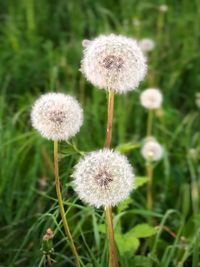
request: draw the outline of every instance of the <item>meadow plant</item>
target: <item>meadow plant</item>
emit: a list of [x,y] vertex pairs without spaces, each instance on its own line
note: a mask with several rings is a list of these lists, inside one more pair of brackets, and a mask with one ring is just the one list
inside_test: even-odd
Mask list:
[[[84,49],[84,53],[81,65],[81,70],[87,80],[100,89],[105,89],[108,93],[107,122],[107,128],[104,148],[109,149],[111,145],[113,121],[114,99],[114,93],[122,94],[135,89],[144,78],[147,70],[146,60],[136,40],[131,39],[120,35],[111,34],[109,35],[101,35],[90,42],[89,40],[83,42]],[[121,199],[128,195],[132,188],[132,186],[124,191],[122,196],[116,195],[112,203],[108,195],[107,203],[105,200],[105,194],[103,194],[102,200],[98,200],[98,205],[96,202],[96,206],[99,206],[107,204],[105,207],[105,213],[108,233],[109,247],[109,267],[118,267],[118,262],[115,244],[112,214],[112,206],[116,204]],[[108,169],[106,173],[102,173],[102,177],[97,179],[100,181],[107,180],[113,179],[113,186],[117,176],[114,175],[112,165],[108,168],[105,164],[104,170]],[[98,156],[102,154],[106,155],[110,155],[109,158],[115,157],[114,163],[118,160],[122,161],[124,166],[129,166],[123,158],[117,154],[107,150],[103,150],[94,155]],[[132,176],[130,167],[125,167],[128,171],[128,180],[130,181]],[[121,172],[123,168],[115,165],[116,170]],[[99,170],[93,174],[98,177]],[[125,178],[123,173],[119,181],[124,178]],[[107,179],[110,174],[112,178]],[[127,182],[124,180],[123,185]],[[82,199],[86,197],[82,195]],[[120,190],[124,190],[124,187]]]
[[77,267],[80,266],[78,253],[77,252],[69,227],[65,214],[61,191],[60,186],[59,169],[58,158],[58,141],[62,140],[67,141],[71,137],[75,135],[79,130],[83,122],[83,112],[77,100],[70,96],[60,93],[48,93],[43,95],[37,100],[33,106],[31,114],[31,119],[33,127],[44,137],[54,142],[54,168],[56,189],[57,197],[61,216],[66,236],[74,257]]
[[152,163],[153,161],[157,161],[162,158],[163,154],[163,150],[162,146],[158,143],[154,137],[152,137],[153,119],[153,114],[154,110],[159,109],[161,106],[163,101],[163,97],[161,92],[160,89],[154,88],[148,88],[141,93],[140,98],[140,104],[148,110],[147,128],[146,139],[144,144],[141,150],[142,155],[146,161],[146,170],[148,178],[147,189],[147,205],[148,209],[152,209],[153,205],[152,189],[153,179],[153,167]]

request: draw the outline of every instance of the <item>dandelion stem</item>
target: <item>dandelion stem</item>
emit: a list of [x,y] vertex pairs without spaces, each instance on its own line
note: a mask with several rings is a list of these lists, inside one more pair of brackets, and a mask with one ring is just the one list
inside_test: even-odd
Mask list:
[[[152,190],[153,178],[153,171],[151,162],[146,162],[146,168],[148,180],[147,187],[147,208],[151,210],[153,206]],[[148,110],[148,114],[147,129],[147,137],[151,136],[152,130],[153,115],[153,111],[152,110]]]
[[106,219],[107,223],[108,230],[109,246],[109,267],[119,267],[116,253],[116,250],[114,236],[113,222],[112,217],[112,208],[110,207],[106,207],[105,210]]
[[[105,213],[107,226],[109,245],[109,267],[119,267],[118,262],[114,237],[113,221],[112,216],[112,208],[110,207],[105,207]],[[108,110],[107,125],[106,138],[104,146],[106,148],[110,148],[112,136],[113,115],[114,103],[114,93],[111,91],[109,91],[108,100]]]
[[153,115],[153,111],[152,110],[148,110],[148,114],[147,125],[147,137],[151,136],[152,130]]
[[153,177],[153,171],[152,164],[151,162],[147,162],[146,165],[146,169],[148,178],[147,191],[147,207],[150,211],[152,209],[153,205],[152,189]]
[[113,118],[114,101],[114,93],[110,91],[109,90],[108,101],[108,108],[107,125],[106,138],[104,146],[106,148],[110,148],[112,136],[112,132]]
[[59,169],[58,162],[58,141],[54,141],[54,169],[56,186],[56,190],[59,207],[62,220],[64,228],[65,233],[67,238],[67,240],[71,249],[75,260],[76,266],[76,267],[80,267],[79,258],[76,248],[74,244],[72,236],[70,232],[67,220],[65,216],[64,206],[63,203],[60,187]]

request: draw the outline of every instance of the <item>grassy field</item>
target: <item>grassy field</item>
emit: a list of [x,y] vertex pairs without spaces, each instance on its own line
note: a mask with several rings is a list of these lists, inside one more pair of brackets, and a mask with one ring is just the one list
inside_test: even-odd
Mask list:
[[165,149],[165,157],[154,166],[154,180],[153,189],[154,207],[152,212],[146,208],[146,184],[141,185],[132,193],[131,198],[114,209],[114,221],[116,228],[116,236],[121,267],[200,267],[200,208],[199,203],[200,177],[200,134],[199,129],[200,113],[195,101],[195,93],[200,91],[200,54],[199,50],[200,4],[198,0],[167,1],[168,11],[164,13],[159,11],[159,6],[164,2],[160,0],[139,1],[133,0],[67,0],[50,1],[46,0],[0,0],[0,133],[1,139],[0,148],[0,267],[33,267],[45,266],[45,258],[42,252],[42,238],[49,226],[54,230],[54,251],[52,258],[56,261],[54,266],[74,266],[71,253],[66,243],[61,225],[56,197],[53,170],[53,144],[39,136],[31,127],[30,112],[32,104],[41,93],[52,91],[60,91],[76,96],[84,108],[85,120],[80,132],[69,144],[62,142],[60,146],[60,169],[63,194],[70,225],[83,265],[89,267],[107,267],[108,250],[105,235],[104,214],[102,209],[95,209],[82,203],[72,189],[70,176],[74,165],[80,156],[80,151],[86,152],[100,148],[104,145],[106,121],[106,93],[93,88],[85,79],[79,70],[82,53],[82,40],[93,38],[101,33],[115,32],[139,39],[150,38],[155,41],[156,47],[149,55],[148,60],[149,70],[147,78],[136,91],[122,96],[116,96],[112,146],[125,153],[134,167],[137,178],[146,176],[145,162],[140,153],[140,148],[146,133],[147,112],[140,106],[139,97],[141,91],[148,87],[159,87],[164,95],[163,107],[155,113],[153,124],[153,133]]

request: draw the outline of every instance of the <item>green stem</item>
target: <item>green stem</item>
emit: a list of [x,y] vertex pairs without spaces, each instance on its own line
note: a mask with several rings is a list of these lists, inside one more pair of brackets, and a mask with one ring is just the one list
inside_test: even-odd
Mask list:
[[152,132],[152,128],[153,116],[153,110],[148,110],[148,114],[147,125],[147,137],[151,136]]
[[109,267],[118,267],[118,261],[116,251],[114,236],[113,222],[112,217],[112,208],[110,207],[105,207],[105,212],[107,225],[108,231],[109,249]]
[[60,187],[59,169],[58,162],[58,141],[54,141],[54,169],[56,186],[56,190],[59,207],[62,220],[64,228],[65,233],[67,238],[67,240],[71,249],[75,260],[76,266],[76,267],[80,267],[79,258],[76,248],[74,244],[72,236],[70,232],[67,220],[65,216],[64,206],[63,203]]
[[147,189],[147,208],[150,210],[152,210],[153,206],[152,188],[153,178],[153,170],[151,162],[147,162],[146,164],[146,168],[148,180]]
[[[118,262],[116,250],[114,235],[113,223],[112,214],[112,207],[105,207],[105,214],[107,226],[108,235],[109,247],[109,267],[119,267]],[[109,91],[108,100],[108,110],[107,125],[106,138],[104,146],[106,148],[110,148],[112,136],[113,117],[114,103],[114,93],[111,91]]]
[[47,265],[48,267],[52,267],[52,264],[50,255],[47,255]]
[[[148,179],[147,188],[147,207],[150,211],[152,209],[153,205],[152,189],[153,179],[153,172],[152,163],[150,162],[146,162],[146,170]],[[152,132],[153,113],[153,110],[148,110],[147,128],[147,138],[151,136]]]

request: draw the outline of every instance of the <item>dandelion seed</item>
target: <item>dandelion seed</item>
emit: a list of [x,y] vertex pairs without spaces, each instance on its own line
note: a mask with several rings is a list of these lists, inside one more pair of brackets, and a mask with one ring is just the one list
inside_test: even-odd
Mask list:
[[70,96],[60,93],[48,93],[41,96],[35,103],[32,109],[31,115],[31,119],[33,127],[44,137],[51,140],[67,140],[78,132],[83,122],[83,112],[81,107],[76,99]]
[[145,90],[141,93],[140,98],[141,105],[148,109],[156,109],[160,108],[161,104],[162,104],[163,98],[161,93],[159,89],[154,88],[150,88]]
[[156,161],[160,160],[163,156],[163,147],[157,142],[155,138],[151,137],[148,137],[145,141],[145,142],[141,150],[141,153],[143,157],[147,160],[152,161]]
[[153,50],[155,46],[155,42],[151,39],[145,38],[139,41],[139,45],[141,49],[144,53],[146,53]]
[[87,79],[89,81],[94,85],[100,88],[100,89],[111,90],[117,93],[123,93],[135,89],[139,84],[139,82],[143,80],[146,73],[147,66],[146,65],[145,58],[140,48],[135,40],[119,35],[109,34],[111,35],[102,35],[93,40],[88,42],[88,40],[83,42],[84,50],[84,55],[81,64],[81,70]]
[[103,206],[107,207],[110,206],[114,206],[120,202],[128,197],[133,188],[133,183],[134,177],[133,170],[126,157],[118,153],[108,149],[104,149],[95,152],[91,152],[78,162],[76,166],[73,174],[75,191],[77,192],[81,200],[91,205],[98,207]]

